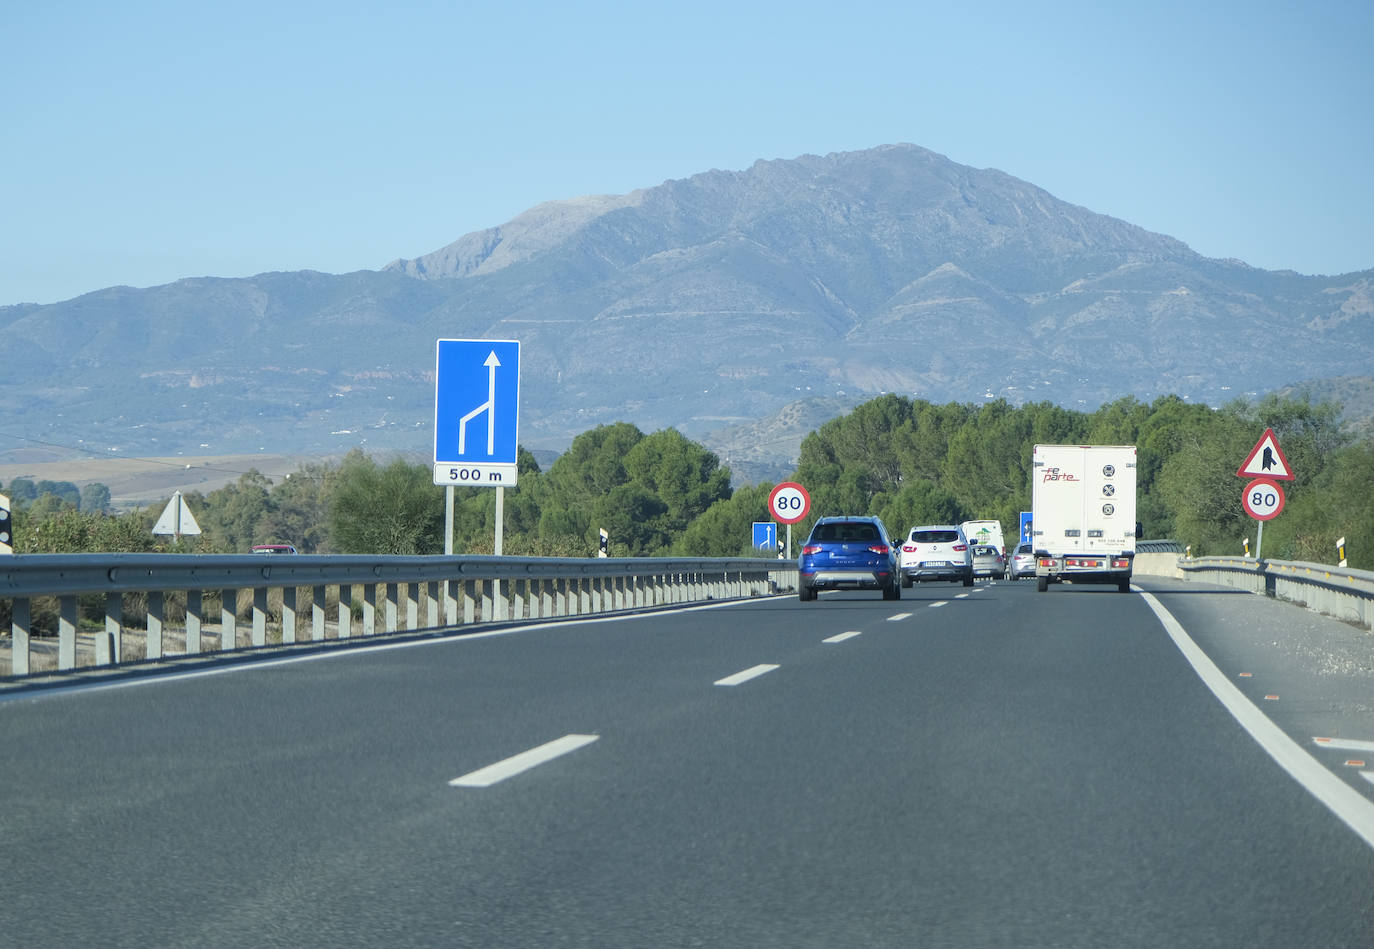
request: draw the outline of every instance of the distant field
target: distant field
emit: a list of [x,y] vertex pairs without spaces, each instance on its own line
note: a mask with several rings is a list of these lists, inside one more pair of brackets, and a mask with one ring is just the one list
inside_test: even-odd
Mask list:
[[234,482],[251,469],[256,469],[275,484],[305,464],[329,459],[306,456],[256,454],[250,455],[153,458],[94,458],[47,462],[0,463],[0,484],[7,485],[16,478],[72,482],[79,486],[95,482],[109,486],[115,508],[125,509],[162,504],[177,490],[207,493]]

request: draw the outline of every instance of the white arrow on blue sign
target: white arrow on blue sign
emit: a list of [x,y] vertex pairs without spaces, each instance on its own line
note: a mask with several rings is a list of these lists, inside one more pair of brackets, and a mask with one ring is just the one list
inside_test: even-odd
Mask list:
[[507,340],[438,340],[436,347],[436,378],[434,484],[484,486],[510,486],[517,481],[520,342]]

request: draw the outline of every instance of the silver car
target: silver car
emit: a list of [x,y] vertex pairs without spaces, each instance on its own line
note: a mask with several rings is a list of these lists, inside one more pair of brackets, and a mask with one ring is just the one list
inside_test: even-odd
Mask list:
[[1036,572],[1036,560],[1031,542],[1027,541],[1019,544],[1007,560],[1005,576],[1009,580],[1017,580],[1024,577],[1034,577]]
[[975,578],[986,578],[1001,577],[1004,572],[1004,559],[999,549],[992,545],[978,545],[973,547],[973,574]]

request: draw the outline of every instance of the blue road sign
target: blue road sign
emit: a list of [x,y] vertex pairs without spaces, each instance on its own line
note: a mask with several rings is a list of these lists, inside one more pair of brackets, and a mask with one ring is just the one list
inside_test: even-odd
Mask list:
[[1032,516],[1031,512],[1020,512],[1020,518],[1019,541],[1023,543],[1034,541],[1031,535],[1032,527]]
[[778,546],[776,522],[753,522],[753,545],[754,549],[776,550]]
[[518,439],[520,342],[507,340],[440,340],[436,344],[436,377],[434,483],[473,486],[505,486],[516,484]]

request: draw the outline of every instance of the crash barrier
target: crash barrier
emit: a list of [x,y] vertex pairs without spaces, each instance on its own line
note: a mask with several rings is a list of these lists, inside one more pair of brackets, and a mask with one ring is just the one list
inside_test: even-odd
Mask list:
[[554,558],[397,556],[383,557],[291,555],[42,554],[5,557],[0,563],[0,622],[10,630],[8,641],[0,634],[0,676],[12,677],[154,660],[500,622],[585,615],[704,601],[754,597],[796,590],[796,562],[757,558]]
[[1137,541],[1132,569],[1133,574],[1176,577],[1180,576],[1177,567],[1179,556],[1186,548],[1178,541],[1169,539]]
[[1194,559],[1179,558],[1177,562],[1178,576],[1245,590],[1302,605],[1309,609],[1371,629],[1374,616],[1374,572],[1334,567],[1322,564],[1229,557],[1206,557]]

